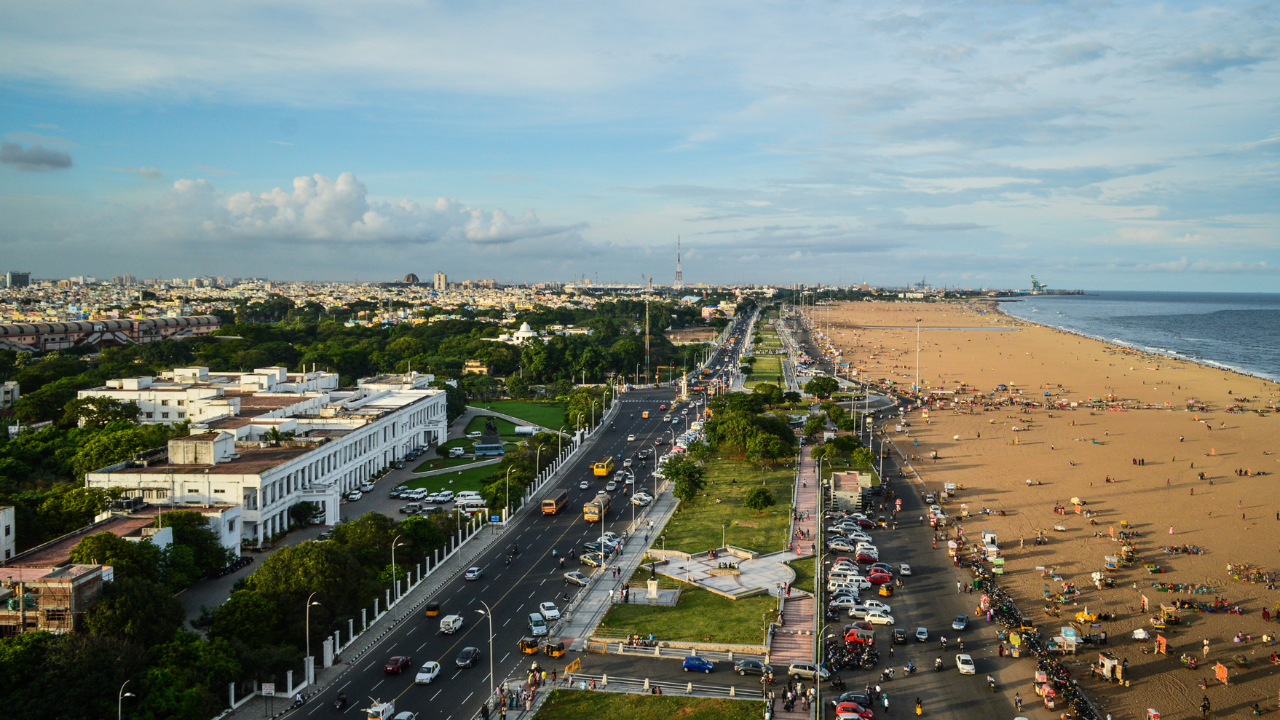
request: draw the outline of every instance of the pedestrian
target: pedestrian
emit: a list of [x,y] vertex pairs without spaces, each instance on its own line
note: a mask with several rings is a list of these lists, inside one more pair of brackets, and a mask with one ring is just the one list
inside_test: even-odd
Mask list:
[[489,720],[489,710],[488,703],[486,702],[481,705],[480,714],[482,720]]
[[1202,654],[1206,659],[1209,652],[1209,643],[1208,639],[1203,639]]
[[958,581],[957,581],[956,585],[958,594],[962,592],[962,583]]
[[883,706],[886,714],[890,713],[889,712],[889,699],[887,694],[881,696]]

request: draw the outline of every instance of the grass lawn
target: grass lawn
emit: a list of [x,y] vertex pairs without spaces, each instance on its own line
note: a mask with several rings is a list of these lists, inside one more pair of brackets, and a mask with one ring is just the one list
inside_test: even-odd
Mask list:
[[565,424],[564,414],[565,406],[561,403],[540,403],[512,400],[496,401],[474,406],[488,409],[527,421],[532,424],[556,430]]
[[504,437],[515,437],[515,424],[511,422],[495,416],[483,415],[475,415],[469,422],[465,429],[465,433],[483,432],[486,420],[492,418],[497,428],[500,435]]
[[777,599],[768,595],[732,600],[688,584],[682,584],[683,591],[676,607],[637,605],[614,605],[601,621],[599,629],[603,635],[652,634],[658,640],[758,644],[762,642],[767,622],[776,619]]
[[[551,692],[538,712],[538,720],[669,720],[677,717],[683,720],[757,720],[764,715],[764,702],[719,698],[693,698],[670,695],[649,695],[557,689]],[[583,672],[593,672],[589,665],[584,663]]]
[[496,472],[497,464],[469,469],[462,469],[455,473],[447,473],[411,480],[403,485],[412,488],[424,488],[431,492],[436,492],[447,489],[456,492],[467,490],[479,491]]
[[[722,524],[727,524],[723,538],[727,544],[755,551],[763,554],[784,549],[788,542],[789,522],[788,516],[792,501],[794,470],[786,466],[761,471],[742,461],[724,459],[710,461],[706,468],[706,497],[700,497],[689,503],[682,503],[665,528],[665,547],[690,553],[703,552],[721,545]],[[773,494],[777,504],[760,514],[742,507],[742,502],[748,491],[763,481]],[[661,547],[661,542],[655,542],[654,547]]]
[[460,467],[493,458],[439,458],[425,461],[416,468],[413,472],[418,473],[454,467]]
[[752,387],[756,384],[763,382],[782,384],[782,356],[774,356],[762,355],[755,358],[749,378],[745,383],[745,387]]
[[792,584],[792,587],[814,594],[814,582],[815,578],[814,573],[815,561],[813,557],[793,561],[786,564],[796,573],[796,577]]

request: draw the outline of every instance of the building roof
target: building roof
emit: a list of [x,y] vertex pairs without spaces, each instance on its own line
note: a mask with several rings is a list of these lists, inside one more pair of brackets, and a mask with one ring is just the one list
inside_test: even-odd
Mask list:
[[221,434],[214,432],[203,433],[195,434],[173,438],[171,438],[170,442],[210,442],[216,439]]
[[[119,516],[93,524],[31,550],[16,555],[6,563],[6,567],[48,568],[64,565],[70,562],[69,553],[80,541],[89,536],[106,532],[122,537],[154,524],[154,517]],[[4,574],[4,569],[0,569],[0,576]]]
[[204,474],[205,469],[212,478],[221,475],[256,475],[310,452],[316,448],[305,446],[282,446],[262,448],[237,448],[238,456],[214,465],[192,464],[171,464],[167,462],[146,467],[130,468],[119,471],[126,474],[161,475],[169,474],[180,475]]

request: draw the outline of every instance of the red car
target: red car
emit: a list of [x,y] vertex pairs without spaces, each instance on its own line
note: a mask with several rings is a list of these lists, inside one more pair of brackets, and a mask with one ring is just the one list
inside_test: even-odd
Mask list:
[[877,526],[875,522],[871,520],[863,518],[855,520],[855,521],[858,526],[865,529],[872,529]]
[[857,556],[857,562],[865,564],[874,563],[879,561],[878,555],[867,553],[859,553]]
[[400,674],[411,666],[411,658],[407,656],[392,656],[384,665],[384,674]]
[[874,627],[869,621],[856,621],[845,626],[845,631],[855,628],[874,631]]
[[837,720],[847,720],[856,718],[864,720],[869,720],[875,716],[870,709],[864,708],[853,702],[845,702],[837,706],[836,711],[836,716]]
[[892,582],[893,578],[890,575],[882,573],[873,573],[866,578],[874,585],[883,585]]
[[660,411],[664,411],[668,409],[666,404],[660,404],[659,409]]
[[655,439],[653,444],[656,446],[661,446],[665,444],[665,440],[661,438],[657,438],[659,439]]

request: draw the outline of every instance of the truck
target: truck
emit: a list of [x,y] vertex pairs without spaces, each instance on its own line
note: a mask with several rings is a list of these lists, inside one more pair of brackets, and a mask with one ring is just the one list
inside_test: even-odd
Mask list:
[[607,493],[601,492],[592,500],[586,503],[583,508],[584,519],[589,523],[603,521],[610,507],[611,499]]
[[519,425],[514,427],[514,434],[517,436],[524,436],[531,437],[538,431],[538,426],[531,426]]

